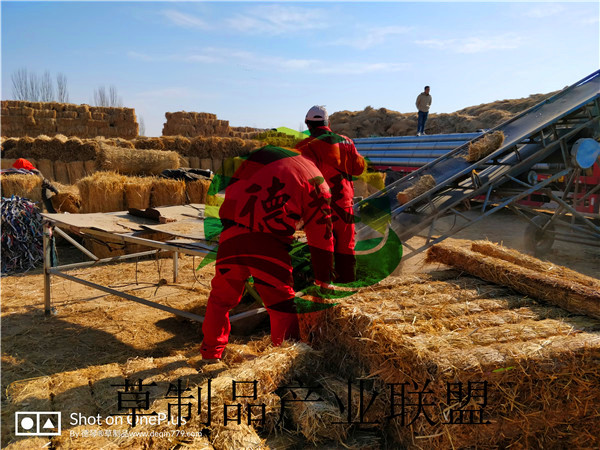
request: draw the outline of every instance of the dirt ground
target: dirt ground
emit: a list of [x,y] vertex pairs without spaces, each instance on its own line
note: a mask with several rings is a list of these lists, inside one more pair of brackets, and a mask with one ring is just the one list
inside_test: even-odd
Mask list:
[[[40,270],[22,275],[5,277],[1,279],[2,383],[2,448],[12,443],[14,448],[27,448],[26,442],[14,438],[14,407],[28,407],[28,402],[15,403],[15,393],[32,380],[60,380],[62,374],[97,367],[101,372],[107,367],[117,367],[124,374],[129,363],[138,359],[153,358],[157,361],[175,359],[193,372],[200,361],[199,348],[201,337],[199,324],[176,317],[172,314],[110,295],[58,277],[52,278],[52,303],[55,313],[47,318],[44,314],[43,297],[43,277]],[[171,259],[146,260],[79,269],[68,272],[95,282],[180,309],[191,310],[206,302],[214,268],[211,264],[199,271],[194,271],[200,259],[186,256],[179,259],[179,280],[173,283],[173,265]],[[487,239],[515,249],[523,249],[524,220],[507,211],[502,211],[458,233],[455,237],[468,240]],[[545,259],[600,279],[600,248],[557,242]],[[234,334],[224,362],[231,367],[241,363],[247,355],[269,346],[268,327],[263,326],[248,336]],[[445,267],[424,264],[421,254],[402,264],[402,273],[437,271]],[[63,252],[70,263],[74,260],[73,253],[59,248],[59,259]],[[50,400],[61,391],[58,387],[50,387]],[[408,242],[416,246],[423,238],[415,237]]]

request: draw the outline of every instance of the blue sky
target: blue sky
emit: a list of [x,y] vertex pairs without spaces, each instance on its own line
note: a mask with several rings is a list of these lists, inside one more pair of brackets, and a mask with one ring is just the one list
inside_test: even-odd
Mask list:
[[100,85],[115,85],[126,107],[135,108],[137,116],[143,116],[148,136],[161,136],[166,112],[185,111],[210,112],[234,126],[302,128],[305,113],[313,104],[325,104],[330,112],[383,107],[402,112],[416,111],[414,100],[425,84],[431,85],[432,113],[452,112],[471,105],[553,91],[573,83],[600,68],[599,3],[479,2],[200,2],[28,2],[1,1],[1,25],[2,99],[12,99],[11,75],[21,67],[35,73],[66,74],[71,102],[93,104],[93,91]]

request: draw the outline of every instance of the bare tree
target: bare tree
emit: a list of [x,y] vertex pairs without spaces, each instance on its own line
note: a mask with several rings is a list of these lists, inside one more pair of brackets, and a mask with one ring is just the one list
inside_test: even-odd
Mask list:
[[36,74],[30,72],[28,79],[28,98],[27,100],[35,102],[40,101],[41,95],[41,81],[40,77]]
[[42,76],[32,73],[28,73],[27,68],[21,68],[12,73],[11,77],[13,98],[16,100],[38,102],[46,102],[55,101],[57,96],[59,102],[68,102],[68,94],[67,89],[66,76],[61,73],[57,76],[56,83],[57,87],[55,92],[50,72],[46,70]]
[[54,100],[54,90],[51,77],[49,71],[45,71],[43,75],[39,81],[39,90],[40,94],[38,99],[43,102],[49,102]]
[[140,115],[139,117],[138,115],[139,132],[139,136],[145,136],[145,122],[142,116]]
[[69,103],[69,97],[67,87],[67,78],[63,73],[59,73],[56,78],[57,90],[57,101],[63,103]]
[[94,91],[94,102],[95,106],[112,107],[122,107],[122,99],[118,95],[117,89],[114,85],[110,85],[107,91],[106,86],[101,86]]
[[14,72],[11,76],[13,96],[15,100],[29,100],[29,91],[28,74],[26,68],[20,68]]

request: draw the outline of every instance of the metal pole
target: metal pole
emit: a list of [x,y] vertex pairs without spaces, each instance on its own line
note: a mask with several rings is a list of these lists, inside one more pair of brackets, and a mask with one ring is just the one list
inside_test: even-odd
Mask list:
[[51,253],[52,249],[51,240],[53,228],[49,222],[44,222],[43,227],[43,247],[44,263],[43,261],[44,269],[44,305],[45,315],[48,316],[52,314],[51,299]]

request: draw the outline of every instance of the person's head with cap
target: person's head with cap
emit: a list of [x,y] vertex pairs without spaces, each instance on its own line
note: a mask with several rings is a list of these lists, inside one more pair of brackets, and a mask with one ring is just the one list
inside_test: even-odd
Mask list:
[[305,122],[309,129],[310,129],[322,126],[326,126],[329,124],[328,115],[327,111],[324,106],[315,105],[309,109],[307,113],[305,118]]

